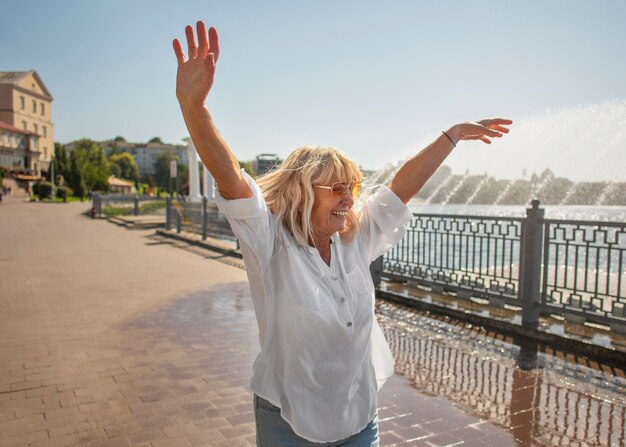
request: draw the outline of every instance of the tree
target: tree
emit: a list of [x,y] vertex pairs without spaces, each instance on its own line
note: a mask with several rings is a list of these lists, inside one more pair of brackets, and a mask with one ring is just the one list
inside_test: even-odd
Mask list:
[[111,174],[109,163],[105,156],[103,148],[99,146],[95,141],[84,139],[77,142],[75,149],[71,152],[70,159],[70,170],[68,178],[69,186],[78,194],[81,189],[81,181],[86,188],[94,190],[108,191],[108,178]]
[[147,142],[149,143],[154,143],[163,144],[162,139],[161,141],[160,137],[154,137]]
[[188,166],[180,163],[180,159],[170,151],[168,151],[158,155],[155,164],[155,182],[157,186],[165,190],[169,189],[170,163],[171,160],[176,160],[179,180],[179,185],[185,184],[188,180]]
[[67,179],[69,172],[69,160],[67,154],[63,145],[59,143],[54,143],[54,151],[55,153],[53,162],[55,175],[58,176],[63,176],[64,179]]
[[125,138],[121,136],[116,136],[114,139],[115,142],[126,142]]
[[252,177],[256,176],[255,175],[251,162],[247,161],[239,161],[239,164],[240,168],[244,169],[245,172]]
[[133,157],[130,153],[126,152],[116,154],[112,155],[109,159],[113,171],[113,166],[118,166],[120,170],[118,177],[123,178],[129,180],[136,181],[139,177],[139,171],[137,166]]

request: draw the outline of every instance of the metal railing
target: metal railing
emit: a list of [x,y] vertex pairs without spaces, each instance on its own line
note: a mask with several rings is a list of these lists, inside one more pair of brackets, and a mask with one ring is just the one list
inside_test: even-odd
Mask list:
[[160,197],[156,197],[144,195],[114,194],[102,194],[94,193],[92,196],[93,208],[92,212],[96,217],[105,214],[105,209],[109,207],[123,208],[125,212],[123,214],[141,215],[142,214],[155,214],[164,213],[165,207],[165,199]]
[[238,241],[233,233],[227,220],[219,211],[214,202],[210,202],[205,198],[200,202],[191,202],[183,200],[168,198],[166,202],[166,229],[169,230],[175,228],[178,233],[183,231],[202,234],[202,241],[209,237],[231,241],[235,242],[238,249],[239,247]]
[[588,321],[607,325],[621,332],[626,331],[626,223],[555,220],[544,219],[544,210],[534,200],[525,218],[512,218],[454,215],[415,214],[402,241],[384,256],[382,276],[389,279],[407,281],[430,287],[435,292],[453,292],[463,299],[481,298],[500,306],[506,304],[520,308],[523,325],[537,325],[540,313],[559,314],[574,321]]

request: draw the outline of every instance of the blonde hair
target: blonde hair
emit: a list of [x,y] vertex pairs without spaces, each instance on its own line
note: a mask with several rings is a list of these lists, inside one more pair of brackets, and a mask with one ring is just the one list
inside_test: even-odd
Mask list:
[[[285,225],[298,243],[304,246],[309,245],[309,241],[314,241],[311,220],[311,213],[315,199],[314,185],[327,185],[338,177],[343,178],[347,181],[361,181],[363,176],[359,168],[347,155],[333,147],[324,147],[306,146],[295,150],[274,170],[257,179],[257,183],[262,191],[267,204],[278,221]],[[355,207],[351,207],[346,220],[346,224],[340,234],[343,241],[348,241],[352,240],[358,228],[358,214]]]

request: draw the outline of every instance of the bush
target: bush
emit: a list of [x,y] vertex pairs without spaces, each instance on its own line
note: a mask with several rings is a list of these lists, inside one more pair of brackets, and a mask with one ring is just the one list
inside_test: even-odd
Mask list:
[[33,187],[33,193],[38,196],[39,196],[40,199],[50,198],[52,194],[52,183],[50,182],[37,182]]
[[66,200],[71,196],[73,195],[73,190],[70,188],[66,186],[59,186],[57,189],[57,196],[65,201]]

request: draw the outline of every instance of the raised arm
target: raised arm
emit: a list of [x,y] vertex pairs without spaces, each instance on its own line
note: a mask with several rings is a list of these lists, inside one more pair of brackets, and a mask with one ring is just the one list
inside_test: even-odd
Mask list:
[[406,162],[395,175],[389,187],[406,204],[418,192],[451,152],[458,142],[462,140],[480,140],[491,145],[490,138],[498,138],[510,131],[505,126],[512,124],[512,120],[497,118],[484,120],[477,122],[467,122],[452,126],[445,134],[443,133],[432,143]]
[[222,196],[227,199],[234,199],[251,197],[252,193],[249,187],[241,175],[238,160],[219,133],[205,103],[207,97],[213,85],[217,61],[219,56],[218,34],[215,28],[209,28],[208,35],[203,21],[198,21],[196,27],[198,39],[198,46],[196,43],[193,29],[190,25],[185,28],[185,32],[188,49],[188,58],[184,53],[179,39],[174,39],[173,46],[178,63],[176,86],[176,93],[187,128],[202,161],[214,178]]

